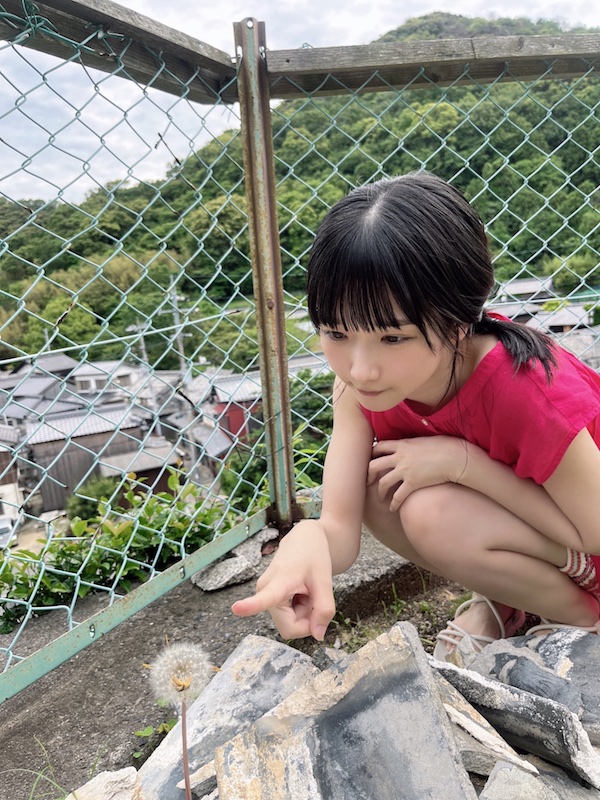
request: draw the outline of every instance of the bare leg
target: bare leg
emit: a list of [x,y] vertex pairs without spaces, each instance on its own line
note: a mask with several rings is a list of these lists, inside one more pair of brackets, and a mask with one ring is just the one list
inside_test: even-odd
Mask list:
[[[375,536],[390,548],[419,565],[494,600],[503,619],[507,618],[513,608],[519,608],[548,619],[572,625],[588,626],[598,622],[598,602],[558,570],[566,562],[566,548],[549,539],[485,496],[467,488],[449,483],[416,491],[408,497],[399,512],[389,512],[387,501],[381,502],[376,495],[376,485],[368,488],[364,518],[365,524]],[[461,627],[470,632],[498,636],[497,624],[484,604],[475,604],[461,615]]]

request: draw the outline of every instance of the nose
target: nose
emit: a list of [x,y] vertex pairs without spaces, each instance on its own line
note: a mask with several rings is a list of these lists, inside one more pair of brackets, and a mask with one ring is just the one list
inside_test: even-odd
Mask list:
[[380,371],[373,353],[367,347],[355,347],[352,353],[352,361],[350,367],[350,374],[353,382],[359,386],[364,387],[378,380]]

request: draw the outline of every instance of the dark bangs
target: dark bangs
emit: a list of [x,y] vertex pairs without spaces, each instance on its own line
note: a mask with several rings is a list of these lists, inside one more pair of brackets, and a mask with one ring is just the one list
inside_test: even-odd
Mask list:
[[456,340],[458,325],[475,323],[493,284],[493,272],[483,225],[475,212],[457,191],[441,180],[425,173],[414,173],[400,178],[382,180],[353,190],[329,211],[317,232],[308,265],[307,298],[310,317],[315,326],[369,330],[396,327],[403,321],[416,325],[430,346],[432,333],[447,342]]
[[382,252],[375,237],[367,235],[363,225],[361,230],[355,228],[347,230],[345,236],[329,246],[319,247],[318,241],[312,253],[309,264],[307,291],[307,300],[310,317],[316,328],[326,327],[373,331],[378,329],[395,328],[408,321],[418,325],[419,314],[413,313],[413,303],[410,288],[401,280],[404,270],[399,269],[396,261],[389,263],[389,253]]

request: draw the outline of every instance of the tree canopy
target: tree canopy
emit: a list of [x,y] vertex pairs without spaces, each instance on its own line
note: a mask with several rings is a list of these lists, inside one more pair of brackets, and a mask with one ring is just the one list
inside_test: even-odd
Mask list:
[[[451,181],[474,203],[486,223],[499,279],[512,277],[525,267],[532,274],[556,274],[556,285],[568,292],[598,282],[598,213],[600,170],[593,154],[597,148],[600,81],[591,74],[570,80],[544,79],[527,84],[507,79],[484,86],[474,81],[460,86],[308,98],[275,104],[272,113],[281,245],[285,291],[298,295],[304,288],[304,260],[321,217],[334,202],[359,183],[423,168]],[[60,346],[92,344],[95,357],[117,358],[126,355],[128,333],[152,319],[147,344],[149,357],[166,367],[177,363],[170,289],[174,281],[189,315],[184,349],[218,364],[234,348],[235,321],[226,316],[212,323],[216,311],[247,307],[252,285],[240,131],[229,130],[209,142],[181,163],[175,161],[162,178],[132,184],[112,183],[91,193],[81,202],[0,199],[0,230],[5,248],[0,264],[0,323],[3,327],[0,357],[35,352],[48,336],[57,336]],[[411,19],[379,41],[506,35],[553,34],[565,32],[557,22],[524,18],[488,20],[438,12]],[[242,341],[230,359],[239,367],[256,357],[256,349]]]

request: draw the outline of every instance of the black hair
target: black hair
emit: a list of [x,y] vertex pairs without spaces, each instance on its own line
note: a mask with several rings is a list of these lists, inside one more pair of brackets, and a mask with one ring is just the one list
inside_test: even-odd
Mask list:
[[459,329],[467,330],[468,334],[494,334],[511,354],[515,370],[539,360],[549,378],[556,363],[552,341],[546,335],[518,323],[492,318],[485,313],[484,307],[494,284],[494,272],[483,222],[476,211],[458,190],[442,179],[423,171],[359,186],[331,208],[317,231],[308,263],[307,298],[310,317],[317,330],[323,326],[370,330],[398,327],[397,308],[419,329],[431,348],[431,332],[457,350]]

